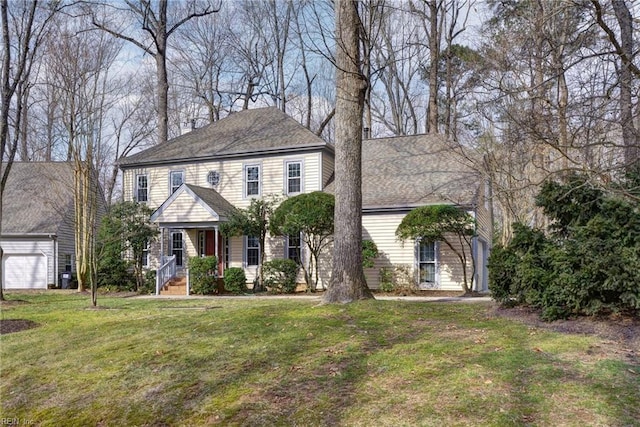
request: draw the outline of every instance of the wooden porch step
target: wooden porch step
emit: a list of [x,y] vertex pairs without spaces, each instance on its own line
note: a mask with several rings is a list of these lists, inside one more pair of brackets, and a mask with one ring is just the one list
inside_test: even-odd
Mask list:
[[186,296],[186,286],[187,288],[186,278],[175,278],[170,280],[167,284],[164,285],[160,291],[160,295],[175,295]]

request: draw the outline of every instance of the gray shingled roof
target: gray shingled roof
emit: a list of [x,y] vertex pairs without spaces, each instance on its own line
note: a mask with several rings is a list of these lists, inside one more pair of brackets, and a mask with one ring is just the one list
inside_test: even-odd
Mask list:
[[71,163],[55,162],[15,162],[10,171],[3,198],[2,234],[28,234],[32,233],[43,234],[57,234],[66,214],[73,210],[73,167]]
[[185,184],[193,193],[222,217],[226,217],[236,208],[216,191],[210,188],[201,187],[193,185]]
[[[392,208],[410,208],[423,205],[442,203],[453,203],[463,205],[471,205],[475,203],[477,192],[481,182],[480,176],[471,166],[471,162],[463,156],[459,148],[449,143],[441,137],[426,135],[409,136],[363,140],[362,175],[363,209]],[[333,192],[333,183],[326,190]]]
[[119,161],[122,167],[127,167],[148,164],[166,163],[223,157],[298,148],[327,146],[327,143],[296,121],[275,107],[271,107],[241,111],[234,113],[227,117],[202,128],[197,129],[164,143],[135,154]]

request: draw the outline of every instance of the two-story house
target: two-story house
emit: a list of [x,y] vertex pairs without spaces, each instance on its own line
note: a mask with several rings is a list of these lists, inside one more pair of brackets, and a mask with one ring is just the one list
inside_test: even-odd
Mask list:
[[[244,268],[250,282],[255,278],[261,249],[255,236],[224,238],[218,228],[233,207],[242,208],[249,206],[251,199],[276,196],[284,197],[315,191],[330,191],[334,170],[334,147],[276,108],[271,107],[237,112],[219,121],[123,159],[120,163],[123,174],[123,198],[147,204],[155,210],[151,218],[161,229],[160,241],[149,248],[149,268],[157,268],[167,256],[174,256],[179,270],[185,267],[189,256],[214,255],[218,256],[220,273],[229,266]],[[461,290],[454,274],[446,273],[456,269],[446,264],[448,257],[440,255],[441,248],[433,241],[430,260],[421,260],[420,255],[429,252],[415,247],[415,242],[403,243],[395,240],[395,229],[404,215],[413,207],[436,202],[461,204],[476,216],[485,214],[478,202],[478,191],[483,188],[477,176],[462,162],[450,160],[456,153],[437,138],[417,136],[372,140],[363,142],[363,214],[364,238],[374,240],[381,252],[375,268],[366,271],[371,288],[378,287],[379,268],[399,264],[406,265],[419,283],[421,271],[432,270],[433,287]],[[303,250],[300,240],[296,238],[269,237],[265,249],[266,259],[285,258]],[[483,266],[489,238],[484,234],[475,254]],[[327,284],[330,261],[330,257],[324,261],[322,284]],[[478,284],[478,289],[486,288],[486,281]],[[482,278],[484,274],[481,270],[477,277]]]

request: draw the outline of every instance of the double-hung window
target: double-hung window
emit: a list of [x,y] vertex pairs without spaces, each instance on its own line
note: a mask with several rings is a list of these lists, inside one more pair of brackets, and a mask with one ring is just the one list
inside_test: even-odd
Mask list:
[[244,170],[244,175],[245,197],[259,196],[261,192],[260,185],[260,165],[245,165]]
[[148,202],[148,179],[147,175],[136,175],[136,202]]
[[432,286],[436,286],[437,284],[436,276],[437,268],[437,246],[435,242],[421,240],[418,245],[418,256],[419,278],[419,282],[425,284]]
[[301,252],[302,240],[299,234],[297,235],[290,235],[286,237],[286,258],[294,261],[299,264],[301,263]]
[[182,171],[171,171],[170,174],[170,194],[173,194],[184,182],[184,172]]
[[247,236],[246,241],[246,266],[255,266],[259,265],[260,255],[260,248],[259,241],[258,237],[254,236]]
[[148,267],[149,265],[149,252],[150,246],[148,241],[142,251],[142,266],[144,267]]
[[171,232],[171,255],[175,255],[176,259],[176,266],[183,266],[184,244],[183,239],[183,235],[181,231]]
[[286,176],[285,189],[287,195],[298,194],[302,192],[302,162],[298,161],[285,162],[285,172]]

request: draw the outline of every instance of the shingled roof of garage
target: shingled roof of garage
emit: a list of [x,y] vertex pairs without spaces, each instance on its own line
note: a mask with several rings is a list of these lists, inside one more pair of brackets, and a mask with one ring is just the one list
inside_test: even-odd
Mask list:
[[65,162],[14,162],[10,170],[3,197],[2,234],[56,234],[64,221],[74,218],[68,214],[73,212],[73,197],[74,185],[73,164]]
[[[411,208],[432,204],[449,203],[464,206],[475,205],[482,180],[480,174],[473,168],[473,162],[462,147],[437,135],[413,135],[405,136],[364,140],[362,147],[362,184],[363,206],[365,210]],[[324,191],[334,192],[334,186],[332,182]]]

